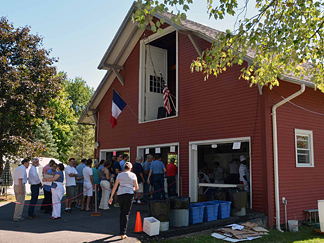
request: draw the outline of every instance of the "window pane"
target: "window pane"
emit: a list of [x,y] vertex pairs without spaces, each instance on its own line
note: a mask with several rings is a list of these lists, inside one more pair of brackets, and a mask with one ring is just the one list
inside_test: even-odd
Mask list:
[[309,149],[308,136],[303,136],[297,135],[297,148]]
[[307,155],[302,155],[298,154],[298,163],[303,164],[310,164],[309,156]]
[[298,163],[302,163],[303,164],[308,163],[309,165],[310,161],[309,150],[297,150]]

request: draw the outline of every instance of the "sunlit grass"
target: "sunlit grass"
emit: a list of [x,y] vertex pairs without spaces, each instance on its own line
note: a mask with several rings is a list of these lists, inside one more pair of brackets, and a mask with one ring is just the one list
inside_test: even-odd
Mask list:
[[[10,201],[16,201],[16,200],[14,195],[10,195],[2,194],[0,197],[0,203],[2,203]],[[26,201],[31,199],[31,195],[26,195],[25,198]],[[38,199],[43,199],[44,197],[44,195],[39,195]],[[3,198],[5,199],[2,199]]]

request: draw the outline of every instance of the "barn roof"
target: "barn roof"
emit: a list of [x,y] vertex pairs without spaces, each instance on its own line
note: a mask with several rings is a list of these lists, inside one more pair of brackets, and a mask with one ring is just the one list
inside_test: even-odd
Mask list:
[[[97,68],[107,70],[107,71],[89,102],[80,117],[78,123],[83,124],[95,125],[95,118],[94,114],[100,102],[117,76],[120,81],[124,86],[124,82],[122,78],[119,74],[119,70],[123,70],[123,66],[131,52],[142,35],[144,30],[139,29],[137,25],[131,21],[132,14],[136,7],[136,2],[134,2],[129,10],[115,36]],[[171,26],[180,31],[184,31],[191,34],[199,37],[211,43],[214,41],[216,35],[221,32],[208,26],[186,19],[181,21],[181,26],[178,25],[171,22],[171,13],[164,13],[162,14],[156,14],[153,16],[160,19],[163,18]],[[283,80],[299,84],[304,84],[310,87],[315,87],[314,83],[310,82],[310,78],[306,77],[303,80],[299,78],[295,77],[293,73],[283,75]],[[252,62],[254,54],[252,50],[248,50],[244,60]]]

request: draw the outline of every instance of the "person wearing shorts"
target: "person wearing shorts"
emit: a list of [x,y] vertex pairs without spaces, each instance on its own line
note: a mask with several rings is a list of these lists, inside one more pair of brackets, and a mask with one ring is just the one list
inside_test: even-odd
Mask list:
[[74,158],[70,158],[68,162],[69,162],[69,165],[67,166],[65,170],[66,188],[66,200],[67,198],[66,204],[65,213],[70,213],[74,210],[71,209],[72,200],[76,195],[76,179],[74,178],[78,177],[78,173],[74,167],[73,166],[75,160]]
[[135,192],[134,193],[134,204],[136,201],[136,193],[137,195],[137,203],[140,204],[141,204],[141,198],[143,191],[144,185],[143,187],[144,179],[144,170],[142,164],[142,156],[137,156],[136,161],[136,162],[133,167],[133,172],[136,175],[139,189]]
[[[81,207],[81,211],[87,210],[85,211],[90,211],[90,204],[91,198],[93,194],[93,187],[94,183],[93,178],[93,172],[91,168],[92,162],[91,158],[90,160],[89,158],[86,163],[86,167],[83,170],[84,183],[83,184],[83,194]],[[87,196],[86,207],[85,209],[85,200]]]

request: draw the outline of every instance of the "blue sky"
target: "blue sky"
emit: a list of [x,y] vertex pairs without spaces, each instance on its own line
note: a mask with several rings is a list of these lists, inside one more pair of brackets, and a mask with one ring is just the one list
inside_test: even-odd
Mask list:
[[[5,16],[13,23],[15,27],[26,26],[31,26],[31,33],[40,35],[44,37],[44,47],[47,49],[52,49],[51,56],[60,58],[56,65],[59,71],[63,71],[67,72],[69,78],[81,77],[86,80],[89,86],[96,88],[105,74],[105,70],[98,70],[97,67],[100,61],[133,2],[133,0],[95,0],[91,1],[79,0],[9,0],[0,0],[0,16]],[[205,24],[220,30],[232,29],[234,24],[234,18],[228,18],[222,21],[209,20],[206,11],[206,0],[195,0],[188,14],[189,19]]]

